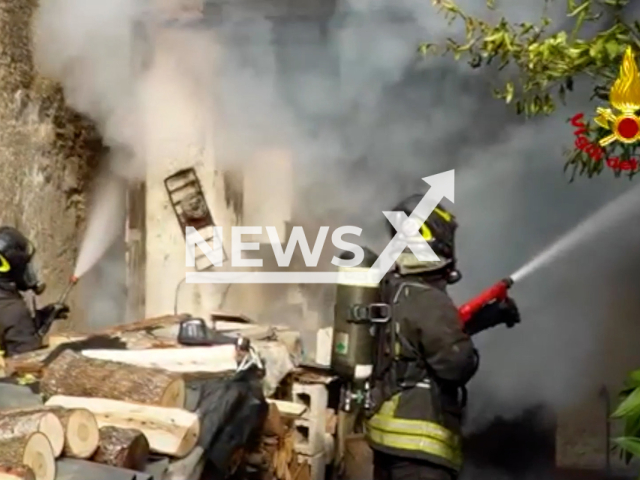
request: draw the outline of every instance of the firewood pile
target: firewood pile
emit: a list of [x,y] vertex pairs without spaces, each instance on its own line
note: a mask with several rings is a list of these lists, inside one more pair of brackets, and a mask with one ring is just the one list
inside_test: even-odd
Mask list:
[[246,464],[248,468],[247,477],[259,480],[311,480],[310,464],[300,461],[294,450],[294,430],[293,421],[296,414],[282,415],[276,403],[270,403],[269,410],[262,432],[262,437],[256,449],[246,453]]
[[[150,480],[150,465],[166,459],[162,472],[154,471],[154,480],[197,480],[203,471],[204,449],[199,444],[204,426],[198,412],[187,408],[188,380],[202,376],[233,372],[237,359],[227,346],[178,348],[175,344],[159,346],[154,339],[152,348],[124,349],[61,349],[59,345],[52,360],[52,354],[33,353],[16,356],[5,360],[6,374],[21,379],[30,378],[40,395],[36,404],[5,407],[0,400],[0,480],[97,480],[101,477],[128,480]],[[285,402],[271,402],[260,445],[250,452],[242,451],[238,462],[248,466],[247,471],[261,480],[309,480],[308,466],[299,463],[293,450],[292,421],[299,406]],[[109,334],[125,337],[128,332],[118,331]],[[280,414],[276,403],[289,412]],[[66,462],[75,462],[72,469]]]

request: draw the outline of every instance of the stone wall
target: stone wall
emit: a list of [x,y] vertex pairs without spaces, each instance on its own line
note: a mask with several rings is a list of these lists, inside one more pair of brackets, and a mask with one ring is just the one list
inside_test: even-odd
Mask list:
[[[0,164],[2,168],[0,179],[0,223],[15,226],[31,238],[36,246],[42,276],[48,287],[41,301],[52,301],[60,295],[72,273],[77,254],[78,236],[83,224],[85,185],[97,163],[101,146],[99,137],[89,123],[65,107],[62,93],[58,85],[39,76],[34,69],[31,48],[30,23],[37,4],[31,0],[8,0],[0,4],[0,125]],[[78,327],[83,314],[79,308],[73,308],[70,322],[57,328]],[[69,297],[71,307],[78,307],[77,292]]]

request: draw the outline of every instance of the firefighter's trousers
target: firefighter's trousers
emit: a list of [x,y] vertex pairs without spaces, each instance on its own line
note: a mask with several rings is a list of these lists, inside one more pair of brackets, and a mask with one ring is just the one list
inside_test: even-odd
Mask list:
[[429,462],[393,456],[376,451],[374,453],[374,480],[457,480],[457,474],[452,471],[435,464]]

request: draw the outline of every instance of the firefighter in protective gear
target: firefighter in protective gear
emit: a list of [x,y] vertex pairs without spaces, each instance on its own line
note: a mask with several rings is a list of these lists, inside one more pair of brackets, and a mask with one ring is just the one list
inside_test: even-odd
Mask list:
[[[457,271],[454,243],[457,224],[453,215],[440,204],[420,226],[420,238],[404,238],[409,242],[427,242],[439,259],[428,262],[419,260],[410,249],[403,250],[396,261],[396,266],[382,281],[382,300],[391,306],[391,320],[383,327],[378,327],[373,373],[371,379],[371,408],[365,423],[367,439],[374,452],[374,480],[453,480],[458,476],[462,463],[460,430],[466,399],[465,386],[478,369],[479,356],[470,337],[461,323],[457,309],[446,291],[446,286],[459,280],[461,274]],[[479,322],[486,322],[488,317],[497,324],[495,316],[500,316],[503,323],[517,323],[519,317],[515,304],[510,300],[502,304],[483,309],[478,314]],[[394,209],[410,216],[423,195],[415,195],[407,199]],[[471,329],[477,329],[475,316],[468,323]],[[396,233],[391,225],[392,236]]]
[[32,262],[35,251],[33,244],[20,232],[13,227],[3,226],[0,229],[0,348],[6,356],[10,356],[38,349],[42,346],[42,336],[48,329],[53,320],[67,317],[69,309],[66,305],[50,304],[38,310],[32,315],[21,293],[31,291],[38,296],[45,290],[45,284],[40,281]]

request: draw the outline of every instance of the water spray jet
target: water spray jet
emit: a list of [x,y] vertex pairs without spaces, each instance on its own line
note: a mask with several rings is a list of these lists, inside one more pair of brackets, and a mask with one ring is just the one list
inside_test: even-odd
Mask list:
[[606,204],[561,237],[512,274],[511,278],[517,282],[548,265],[559,258],[570,252],[578,245],[587,239],[592,240],[595,235],[625,218],[637,208],[640,195],[640,187],[635,187]]

